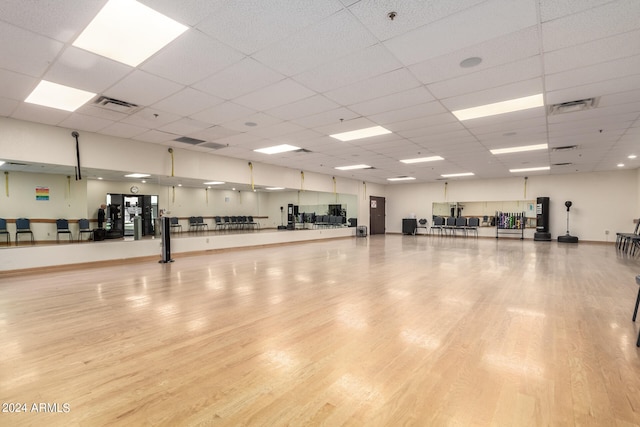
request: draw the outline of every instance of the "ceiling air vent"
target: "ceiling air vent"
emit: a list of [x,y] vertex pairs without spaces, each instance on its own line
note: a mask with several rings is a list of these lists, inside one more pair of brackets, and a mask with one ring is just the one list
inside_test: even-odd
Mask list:
[[570,145],[566,146],[553,147],[551,152],[561,152],[573,150],[578,148],[578,146],[576,145]]
[[572,163],[570,162],[564,162],[560,163],[555,163],[551,165],[553,166],[563,166],[572,165]]
[[221,144],[213,142],[208,142],[197,146],[202,147],[216,150],[219,149],[224,148],[228,146],[228,144]]
[[598,104],[599,98],[589,98],[585,99],[560,103],[549,106],[548,115],[554,115],[583,111],[595,108]]
[[201,140],[184,136],[174,139],[174,141],[192,145],[196,145],[207,142],[205,140]]
[[105,96],[101,96],[95,101],[95,105],[101,108],[126,114],[130,114],[136,111],[140,108],[138,105],[124,101],[111,98]]
[[302,148],[298,150],[295,150],[295,152],[300,153],[309,153],[312,151],[307,149]]

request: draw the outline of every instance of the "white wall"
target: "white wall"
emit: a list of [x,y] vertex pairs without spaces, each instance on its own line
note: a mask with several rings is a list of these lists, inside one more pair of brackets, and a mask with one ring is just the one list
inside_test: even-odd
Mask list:
[[[87,217],[87,194],[86,181],[75,181],[75,177],[68,178],[64,175],[55,175],[35,173],[10,172],[0,176],[3,180],[0,193],[0,218],[17,218],[24,217],[32,220],[36,219],[81,218]],[[56,240],[56,223],[39,223],[31,221],[31,229],[36,240]],[[49,200],[36,200],[36,187],[45,187],[49,189]],[[7,224],[7,228],[11,235],[11,241],[15,240],[15,224]],[[70,230],[78,229],[76,225],[70,223]],[[26,240],[27,236],[21,236],[21,241]]]
[[[633,220],[639,216],[638,170],[622,170],[617,171],[562,175],[529,176],[526,185],[523,177],[497,180],[462,180],[425,184],[389,185],[386,192],[387,222],[387,232],[401,233],[402,219],[412,212],[419,218],[427,218],[431,224],[432,202],[467,202],[513,200],[533,200],[537,197],[550,196],[550,231],[553,238],[566,233],[566,214],[565,201],[571,200],[573,204],[570,213],[570,232],[582,240],[608,242],[615,241],[615,233],[619,231],[633,231]],[[482,234],[495,236],[495,229],[484,229]],[[533,237],[533,230],[527,230],[525,237]]]
[[[300,194],[311,191],[357,195],[358,225],[369,225],[369,196],[386,197],[386,226],[388,232],[401,232],[401,219],[411,213],[430,219],[433,202],[524,200],[532,200],[539,196],[549,196],[551,200],[550,232],[555,236],[566,233],[566,217],[565,200],[572,200],[571,219],[571,232],[583,240],[610,241],[615,240],[615,232],[633,230],[633,219],[640,216],[640,175],[637,170],[579,174],[530,176],[525,187],[523,177],[497,180],[452,180],[446,183],[380,185],[326,175],[252,162],[254,183],[262,185],[278,186],[303,190]],[[280,222],[279,207],[297,201],[247,192],[222,192],[200,189],[176,188],[175,200],[172,187],[160,187],[157,192],[140,185],[142,194],[159,194],[161,208],[167,208],[176,216],[238,214],[256,214],[269,216],[266,226],[277,226]],[[30,187],[46,184],[41,177],[31,182],[25,181],[24,186],[17,194],[25,194],[23,201],[0,195],[0,216],[11,217],[22,215],[36,217],[31,212],[40,210],[45,218],[94,216],[102,197],[101,193],[112,192],[128,193],[130,184],[116,184],[76,183],[72,176],[70,195],[62,196],[67,185],[66,177],[52,177],[49,186],[55,196],[45,209],[28,195],[36,190]],[[0,152],[3,159],[74,166],[75,162],[75,141],[70,134],[72,130],[0,117]],[[88,132],[80,132],[81,162],[86,167],[135,171],[167,176],[171,173],[171,158],[165,146],[110,137]],[[252,183],[251,170],[246,161],[175,148],[175,175],[187,178],[228,181],[248,184]],[[19,175],[10,174],[10,182]],[[14,209],[24,209],[24,215]]]

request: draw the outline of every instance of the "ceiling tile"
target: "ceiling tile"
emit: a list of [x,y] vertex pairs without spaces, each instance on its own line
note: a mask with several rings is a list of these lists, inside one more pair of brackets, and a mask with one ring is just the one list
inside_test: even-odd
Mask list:
[[77,113],[73,113],[73,114],[58,124],[60,126],[72,129],[79,131],[98,132],[102,129],[114,123],[111,121],[95,117],[84,115]]
[[489,88],[503,86],[507,84],[535,78],[541,76],[541,56],[534,56],[523,60],[494,67],[451,79],[428,85],[426,86],[432,94],[437,98],[448,98],[465,94]]
[[[398,58],[404,65],[411,65],[498,37],[536,25],[536,10],[534,2],[526,0],[490,0],[408,33],[383,42]],[[420,45],[420,50],[414,47]],[[475,25],[468,25],[471,21]],[[450,28],[457,28],[451,32]],[[448,36],[442,38],[443,33]]]
[[640,14],[640,2],[633,0],[612,1],[606,4],[542,24],[543,45],[545,52],[547,52],[572,46],[621,33],[640,29],[640,22],[638,18]]
[[274,84],[234,99],[235,103],[251,108],[255,110],[262,111],[280,106],[313,96],[316,93],[309,89],[290,79],[284,79]]
[[96,93],[101,93],[133,71],[131,67],[71,46],[70,45],[44,75],[44,79],[56,83]]
[[401,68],[401,64],[381,45],[374,45],[350,54],[346,56],[295,76],[295,80],[298,81],[309,88],[318,92],[323,92],[345,86]]
[[288,0],[244,0],[240,2],[226,2],[211,15],[198,25],[198,29],[228,45],[234,45],[239,50],[246,54],[252,54],[287,37],[294,37],[301,31],[341,10],[342,6],[339,2],[332,0],[317,2],[308,1],[298,2],[292,2]]
[[[386,40],[423,26],[437,21],[480,3],[485,0],[459,0],[455,1],[441,0],[421,1],[417,0],[407,1],[389,1],[381,2],[377,0],[362,0],[350,7],[350,11],[380,40]],[[392,11],[397,13],[393,20],[387,16]]]
[[588,66],[630,56],[640,55],[640,29],[578,45],[556,50],[545,54],[544,59],[545,74],[552,74],[572,70],[580,70]]
[[334,90],[324,93],[327,97],[342,105],[351,105],[403,91],[420,86],[420,82],[417,81],[408,70],[403,68],[386,73]]
[[629,57],[589,66],[549,75],[546,76],[545,81],[546,89],[550,91],[555,91],[567,88],[590,84],[632,75],[640,74],[640,55]]
[[316,24],[307,28],[256,53],[253,57],[268,66],[288,76],[293,76],[302,72],[339,58],[361,49],[375,44],[377,41],[349,12],[339,12]]
[[[189,85],[197,82],[243,59],[245,55],[216,40],[210,38],[197,31],[192,30],[186,32],[140,66],[141,69],[150,73],[184,85]],[[176,64],[181,64],[177,68]]]
[[103,95],[136,104],[142,106],[149,106],[183,89],[183,86],[180,85],[142,71],[137,70],[127,76],[116,84],[105,91]]
[[2,68],[8,70],[24,74],[35,77],[40,77],[51,64],[62,49],[64,45],[59,42],[16,27],[0,21],[0,58],[2,58]]
[[228,100],[232,99],[284,79],[283,75],[250,58],[246,58],[203,80],[193,85],[194,88],[198,89],[217,97]]
[[160,110],[169,112],[174,114],[187,116],[204,110],[216,105],[225,102],[221,99],[188,87],[152,105],[151,107]]
[[378,98],[353,105],[348,105],[350,109],[364,116],[373,115],[405,108],[420,104],[424,104],[435,99],[428,90],[422,86]]
[[221,124],[242,118],[243,116],[255,114],[255,110],[230,102],[225,102],[191,115],[191,118],[213,124]]
[[68,44],[95,16],[108,0],[83,1],[79,2],[58,0],[53,2],[29,0],[3,0],[0,4],[0,15],[3,21],[12,23],[17,26]]
[[335,109],[339,107],[337,104],[321,95],[315,95],[310,97],[267,110],[266,113],[273,116],[278,117],[284,120],[289,120],[312,115]]

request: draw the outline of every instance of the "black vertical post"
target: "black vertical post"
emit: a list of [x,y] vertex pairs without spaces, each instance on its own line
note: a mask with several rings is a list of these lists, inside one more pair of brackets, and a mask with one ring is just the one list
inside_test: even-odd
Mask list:
[[161,238],[162,244],[161,243],[162,251],[162,259],[158,262],[165,263],[172,262],[175,260],[171,259],[170,238],[170,218],[166,217],[161,217],[161,232],[162,240]]

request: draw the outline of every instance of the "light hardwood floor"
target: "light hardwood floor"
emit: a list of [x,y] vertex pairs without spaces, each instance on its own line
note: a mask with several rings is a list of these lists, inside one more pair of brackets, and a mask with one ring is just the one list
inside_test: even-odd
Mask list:
[[[573,426],[640,426],[640,352],[635,345],[639,325],[631,321],[637,288],[634,278],[640,271],[640,260],[619,255],[611,244],[562,245],[555,242],[389,235],[336,240],[182,257],[172,264],[142,263],[0,278],[0,401],[6,410],[10,404],[26,404],[27,413],[0,413],[1,426],[202,426]],[[33,404],[45,403],[57,413],[33,412]]]

